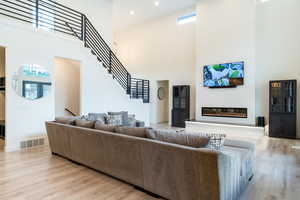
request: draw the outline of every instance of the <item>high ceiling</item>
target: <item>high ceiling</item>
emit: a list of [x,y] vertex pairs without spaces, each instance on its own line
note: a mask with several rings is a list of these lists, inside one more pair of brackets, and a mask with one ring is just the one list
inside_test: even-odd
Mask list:
[[[158,17],[167,15],[180,10],[194,6],[197,0],[113,0],[114,4],[113,13],[114,27],[113,27],[115,31],[126,28],[132,25],[136,25],[144,22],[148,20],[154,19]],[[159,6],[155,6],[155,1],[159,1]]]

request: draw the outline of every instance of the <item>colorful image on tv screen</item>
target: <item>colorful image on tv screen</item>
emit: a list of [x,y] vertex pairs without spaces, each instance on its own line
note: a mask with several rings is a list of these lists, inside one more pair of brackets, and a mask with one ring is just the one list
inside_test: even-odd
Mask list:
[[221,87],[232,86],[243,85],[244,73],[244,62],[236,62],[232,63],[220,64],[212,65],[208,65],[204,67],[204,86],[207,87]]

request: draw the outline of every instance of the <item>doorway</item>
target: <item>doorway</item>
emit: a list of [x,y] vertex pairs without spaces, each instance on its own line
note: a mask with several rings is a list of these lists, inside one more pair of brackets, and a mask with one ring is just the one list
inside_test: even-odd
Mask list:
[[5,130],[5,71],[6,57],[5,48],[0,46],[0,151],[3,151],[5,147],[5,137],[6,139]]
[[58,58],[58,57],[54,59],[55,69],[54,75],[55,77],[55,117],[68,116],[80,116],[80,70],[81,62],[75,60],[63,58]]
[[169,123],[169,98],[170,100],[169,93],[169,81],[167,80],[159,80],[161,81],[157,81],[157,109],[156,107],[157,113],[157,123],[161,124],[164,123]]

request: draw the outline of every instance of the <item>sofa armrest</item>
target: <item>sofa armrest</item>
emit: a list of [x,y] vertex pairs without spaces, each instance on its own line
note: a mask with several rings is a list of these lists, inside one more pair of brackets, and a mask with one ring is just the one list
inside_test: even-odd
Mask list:
[[218,170],[219,174],[220,192],[220,199],[237,199],[241,193],[249,183],[250,180],[253,175],[254,159],[254,153],[252,149],[252,145],[245,149],[246,146],[240,147],[234,147],[230,146],[227,150],[223,150],[219,155],[218,160]]

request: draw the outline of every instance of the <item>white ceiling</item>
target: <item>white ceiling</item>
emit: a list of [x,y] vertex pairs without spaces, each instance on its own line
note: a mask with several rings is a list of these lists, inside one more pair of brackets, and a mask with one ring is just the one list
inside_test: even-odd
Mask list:
[[[154,19],[158,17],[168,15],[174,12],[188,8],[189,8],[195,5],[197,0],[157,0],[161,3],[157,8],[154,4],[155,0],[113,0],[114,5],[113,8],[113,21],[114,25],[113,27],[115,31],[126,28],[130,26],[139,24],[144,22],[148,20]],[[135,13],[134,15],[130,15],[130,11],[134,11]]]

